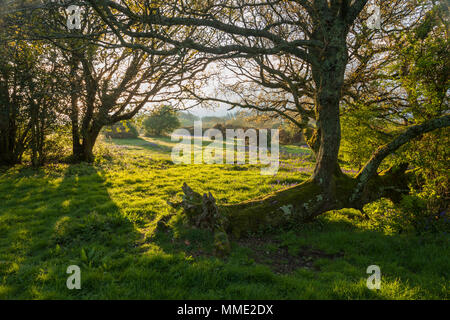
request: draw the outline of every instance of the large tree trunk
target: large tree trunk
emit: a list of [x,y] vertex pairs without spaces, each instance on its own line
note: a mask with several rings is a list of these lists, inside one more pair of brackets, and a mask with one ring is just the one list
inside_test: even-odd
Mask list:
[[[84,59],[80,59],[78,56],[74,55],[71,60],[71,76],[72,80],[71,85],[71,109],[70,114],[72,129],[72,139],[73,161],[77,162],[81,161],[88,162],[93,162],[95,158],[93,151],[97,138],[102,127],[96,119],[94,119],[94,108],[96,89],[96,85],[91,74],[91,68],[88,62]],[[81,61],[83,68],[83,73],[87,88],[86,109],[82,119],[80,119],[79,107],[79,95],[81,91],[78,82],[77,72]]]
[[30,105],[31,137],[31,152],[32,150],[31,158],[32,166],[34,167],[39,167],[38,152],[38,110],[36,105],[31,101],[30,100]]
[[79,155],[83,152],[82,150],[82,146],[80,140],[79,126],[79,122],[78,118],[79,118],[77,103],[77,99],[74,94],[73,96],[72,94],[71,112],[71,116],[72,136],[72,150],[74,158],[76,159],[78,155]]
[[7,74],[3,74],[6,80],[0,83],[0,165],[15,165],[18,161],[17,155],[15,151],[15,144],[17,132],[17,128],[15,122],[16,114],[12,105],[10,101],[8,87],[6,84],[8,75]]
[[15,138],[15,134],[14,130],[11,130],[10,123],[10,119],[8,119],[8,114],[5,113],[5,117],[2,113],[0,121],[0,165],[12,165],[17,164],[18,160],[14,151]]
[[79,83],[79,79],[77,73],[79,66],[79,60],[77,56],[73,54],[70,60],[70,80],[71,78],[70,86],[71,84],[70,97],[71,101],[70,108],[70,113],[72,141],[72,155],[74,161],[82,161],[83,155],[83,150],[81,140],[79,120],[79,105],[78,107],[80,90]]
[[4,106],[1,111],[0,120],[0,165],[5,165],[10,166],[21,163],[22,156],[24,152],[27,141],[28,133],[31,128],[31,121],[20,133],[16,123],[16,114],[10,106]]
[[326,48],[314,48],[310,50],[315,59],[311,65],[315,87],[315,107],[317,127],[316,131],[310,136],[309,143],[316,157],[316,164],[312,178],[312,182],[320,188],[320,196],[315,204],[321,212],[335,207],[336,197],[336,184],[334,180],[341,177],[342,173],[339,167],[338,158],[341,137],[341,133],[339,109],[346,65],[348,61],[348,54],[346,42],[347,29],[344,24],[332,19],[333,23],[317,25],[312,34],[312,39],[326,44]]
[[89,133],[83,138],[83,146],[82,144],[83,152],[83,156],[82,160],[88,162],[93,162],[95,158],[93,151],[99,132],[99,129],[98,131],[94,131]]
[[87,132],[82,133],[82,143],[78,139],[78,144],[74,144],[73,155],[74,161],[77,162],[82,161],[92,163],[95,159],[93,151],[94,147],[100,131],[101,127],[97,127],[92,129]]
[[8,138],[6,137],[5,139],[1,139],[0,144],[0,165],[11,166],[20,162],[13,150],[9,147]]

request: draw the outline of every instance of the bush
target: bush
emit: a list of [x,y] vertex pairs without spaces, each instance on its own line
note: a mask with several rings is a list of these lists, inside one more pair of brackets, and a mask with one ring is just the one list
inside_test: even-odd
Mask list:
[[[450,166],[449,156],[450,130],[447,128],[424,134],[420,139],[416,139],[401,148],[383,162],[382,169],[401,163],[408,163],[413,172],[413,178],[410,182],[410,194],[404,197],[400,204],[396,205],[384,200],[368,206],[368,213],[374,213],[373,217],[379,217],[379,225],[396,232],[412,231],[419,232],[449,231],[449,225],[448,214],[450,194],[449,190],[450,178],[448,174]],[[342,116],[342,126],[343,138],[341,144],[341,159],[359,169],[369,158],[377,146],[383,145],[387,141],[375,130],[370,127],[383,127],[393,135],[397,135],[396,131],[387,124],[373,122],[369,123],[364,119],[364,115],[374,111],[367,108],[362,109]]]
[[109,126],[104,129],[104,133],[105,137],[109,138],[122,139],[130,139],[137,138],[139,135],[138,131],[135,125],[130,121],[121,121],[111,126]]
[[149,117],[144,120],[143,124],[145,131],[145,136],[161,136],[166,134],[180,127],[180,122],[177,115],[176,111],[173,107],[168,105],[164,105],[154,110]]
[[439,212],[432,211],[428,209],[428,199],[424,199],[417,195],[408,195],[403,197],[402,201],[398,205],[393,204],[390,200],[384,199],[366,205],[365,210],[369,215],[375,228],[388,233],[413,233],[420,234],[427,233],[450,232],[450,221],[447,210]]
[[[40,165],[47,163],[56,163],[65,162],[69,161],[72,154],[72,141],[70,132],[70,128],[66,126],[62,126],[54,128],[51,134],[47,134],[44,139],[42,149],[40,155]],[[32,149],[25,150],[23,161],[26,162],[32,162]]]
[[[383,145],[389,141],[389,138],[381,132],[373,129],[374,128],[386,128],[390,125],[378,119],[377,115],[379,111],[379,107],[375,105],[360,105],[357,109],[345,112],[341,118],[341,123],[342,137],[340,149],[340,159],[359,170],[368,161],[372,154],[379,146]],[[394,133],[393,127],[390,131]]]
[[450,200],[450,177],[448,173],[450,169],[449,145],[450,143],[450,129],[448,128],[426,134],[419,140],[414,141],[404,148],[403,157],[412,167],[416,168],[415,173],[416,180],[412,187],[413,187],[412,193],[417,196],[426,201],[426,210],[436,215],[444,211],[448,211]]

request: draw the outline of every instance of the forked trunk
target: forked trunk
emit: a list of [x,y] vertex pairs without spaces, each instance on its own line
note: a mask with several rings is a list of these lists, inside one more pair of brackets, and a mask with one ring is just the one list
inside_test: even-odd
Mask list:
[[[73,159],[76,163],[81,161],[90,163],[94,161],[95,157],[93,151],[94,147],[100,131],[100,129],[90,130],[90,131],[83,135],[82,142],[78,139],[74,139],[73,148]],[[77,137],[77,133],[73,136]]]

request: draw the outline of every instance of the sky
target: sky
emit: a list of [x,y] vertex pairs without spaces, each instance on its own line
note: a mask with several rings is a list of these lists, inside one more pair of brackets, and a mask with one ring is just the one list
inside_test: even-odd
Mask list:
[[226,106],[222,106],[218,107],[213,110],[209,108],[208,109],[200,107],[196,107],[189,110],[188,111],[196,116],[200,117],[211,116],[225,116],[229,111],[228,111]]

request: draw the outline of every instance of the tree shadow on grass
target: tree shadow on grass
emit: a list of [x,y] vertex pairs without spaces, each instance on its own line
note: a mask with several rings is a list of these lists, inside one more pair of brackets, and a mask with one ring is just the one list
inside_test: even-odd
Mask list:
[[[119,259],[123,258],[125,251],[132,252],[139,235],[132,222],[125,217],[109,195],[101,172],[89,164],[68,165],[59,179],[51,179],[40,171],[27,170],[1,177],[0,197],[3,203],[0,213],[0,279],[4,279],[0,286],[0,298],[85,298],[101,287],[101,281],[95,281],[96,277],[102,277]],[[66,270],[69,265],[79,265],[83,275],[83,285],[86,290],[68,290],[66,286],[67,275]]]

